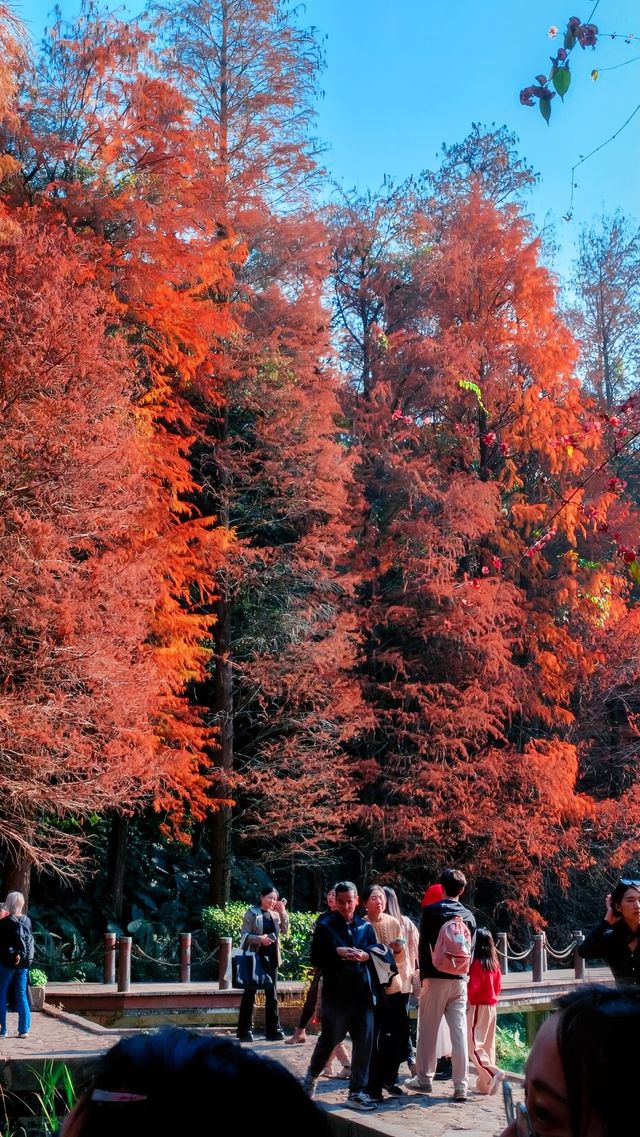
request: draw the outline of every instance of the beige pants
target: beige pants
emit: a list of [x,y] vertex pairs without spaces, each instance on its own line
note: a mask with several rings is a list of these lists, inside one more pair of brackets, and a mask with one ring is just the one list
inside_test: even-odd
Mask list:
[[495,1063],[496,1007],[486,1005],[468,1006],[467,1011],[468,1045],[470,1058],[477,1072],[477,1078],[475,1088],[479,1093],[487,1094],[494,1076],[499,1070]]
[[453,977],[449,979],[425,979],[422,983],[419,1000],[417,1022],[416,1073],[419,1078],[433,1078],[436,1069],[438,1032],[441,1021],[445,1017],[451,1036],[452,1076],[455,1090],[467,1090],[468,1078],[468,1050],[466,1016],[467,994],[467,980]]

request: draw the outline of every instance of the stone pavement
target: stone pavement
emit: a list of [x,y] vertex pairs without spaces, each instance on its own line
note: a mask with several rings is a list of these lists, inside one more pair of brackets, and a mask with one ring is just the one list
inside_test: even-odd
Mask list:
[[[471,1092],[467,1103],[452,1103],[452,1082],[435,1082],[432,1095],[418,1095],[409,1091],[400,1099],[389,1099],[369,1115],[346,1109],[347,1082],[321,1077],[318,1082],[317,1101],[335,1117],[337,1132],[347,1134],[380,1134],[385,1137],[452,1137],[462,1134],[472,1137],[497,1137],[506,1125],[501,1094],[491,1098]],[[31,1063],[46,1059],[61,1059],[85,1075],[102,1052],[132,1030],[110,1030],[54,1008],[47,1007],[43,1013],[33,1013],[30,1036],[23,1040],[17,1038],[17,1016],[9,1014],[9,1036],[0,1040],[0,1078],[6,1088],[20,1089],[16,1080],[19,1071],[31,1071]],[[306,1044],[291,1046],[257,1037],[253,1046],[255,1050],[279,1061],[301,1079],[306,1071],[315,1040],[312,1035]],[[512,1081],[516,1101],[522,1097],[522,1079],[514,1074]],[[404,1067],[401,1077],[409,1075]],[[215,1033],[234,1033],[219,1030]]]
[[[424,1095],[408,1092],[401,1098],[388,1098],[375,1112],[362,1114],[344,1108],[347,1094],[347,1082],[321,1077],[318,1081],[317,1101],[333,1113],[338,1112],[342,1118],[357,1119],[358,1125],[371,1133],[377,1132],[387,1137],[451,1137],[462,1134],[472,1137],[496,1137],[506,1126],[502,1094],[491,1097],[470,1093],[468,1103],[454,1103],[451,1098],[453,1087],[451,1082],[434,1082],[434,1094]],[[316,1038],[311,1037],[307,1043],[293,1046],[257,1039],[253,1046],[255,1050],[277,1059],[300,1078],[305,1074]],[[522,1077],[515,1075],[511,1078],[515,1100],[522,1100]],[[401,1071],[401,1080],[410,1074],[404,1066]],[[470,1079],[471,1086],[476,1078],[474,1073]]]

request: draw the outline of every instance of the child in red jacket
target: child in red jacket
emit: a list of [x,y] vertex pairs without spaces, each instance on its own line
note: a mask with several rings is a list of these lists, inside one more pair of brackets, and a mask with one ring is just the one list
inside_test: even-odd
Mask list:
[[477,928],[474,956],[469,972],[467,1018],[469,1054],[477,1072],[476,1091],[483,1094],[496,1094],[505,1076],[495,1063],[496,1008],[501,988],[502,978],[496,948],[490,931],[486,928]]

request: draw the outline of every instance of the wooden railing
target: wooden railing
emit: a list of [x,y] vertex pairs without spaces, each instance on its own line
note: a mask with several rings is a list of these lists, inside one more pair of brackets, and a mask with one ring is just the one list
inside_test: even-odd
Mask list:
[[[127,936],[117,938],[114,933],[104,933],[103,983],[108,984],[117,983],[117,990],[123,992],[130,990],[132,955],[178,970],[177,980],[188,984],[191,980],[191,932],[180,933],[178,962],[155,959],[149,956]],[[502,974],[509,974],[509,964],[515,962],[523,963],[531,958],[532,982],[543,982],[548,968],[549,957],[559,962],[569,961],[572,956],[575,980],[584,980],[585,962],[579,955],[577,950],[584,937],[581,931],[576,931],[570,944],[560,951],[551,947],[544,932],[534,934],[530,945],[522,951],[516,952],[509,945],[507,933],[497,933],[496,943]],[[218,984],[220,991],[231,988],[231,970],[232,938],[221,936],[217,952]]]
[[578,953],[578,948],[584,939],[583,933],[575,930],[573,939],[567,947],[561,950],[556,950],[551,947],[544,932],[534,934],[532,942],[524,951],[514,952],[509,948],[507,933],[497,933],[496,943],[502,974],[509,974],[509,962],[522,962],[532,958],[532,982],[543,982],[548,966],[549,957],[559,962],[568,961],[572,956],[575,977],[578,981],[584,979],[585,971],[585,961]]

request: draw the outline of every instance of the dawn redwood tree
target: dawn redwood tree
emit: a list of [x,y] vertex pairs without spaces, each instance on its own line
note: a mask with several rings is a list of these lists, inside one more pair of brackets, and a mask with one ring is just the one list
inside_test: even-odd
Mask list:
[[611,414],[630,392],[636,390],[640,379],[640,229],[619,213],[612,217],[602,219],[599,225],[581,233],[578,254],[571,280],[572,301],[569,317],[581,347],[581,370],[588,388],[593,391],[603,408]]
[[343,834],[343,811],[351,797],[341,744],[357,722],[360,699],[349,674],[353,656],[354,631],[344,606],[351,582],[343,563],[347,547],[345,482],[349,463],[334,439],[339,409],[332,370],[317,365],[328,349],[326,316],[311,274],[292,304],[285,273],[302,275],[304,268],[288,254],[286,268],[266,293],[256,294],[245,328],[246,359],[228,410],[228,430],[214,457],[224,470],[224,484],[236,541],[227,579],[234,685],[234,766],[239,777],[238,804],[232,819],[235,851],[280,866],[317,864]]
[[201,774],[213,733],[190,695],[194,686],[203,676],[209,653],[205,643],[212,620],[212,581],[229,534],[201,511],[191,452],[205,425],[193,393],[196,385],[215,401],[219,381],[214,349],[218,337],[232,330],[225,296],[230,277],[231,241],[221,230],[216,202],[216,177],[206,136],[196,126],[189,101],[158,73],[150,35],[133,23],[123,24],[86,4],[73,25],[57,24],[51,32],[41,64],[26,88],[22,104],[23,125],[12,146],[22,166],[22,180],[14,186],[14,195],[48,209],[53,220],[59,213],[99,252],[102,280],[115,291],[118,325],[124,330],[136,368],[132,399],[151,462],[143,533],[153,545],[159,586],[145,637],[164,676],[163,704],[157,707],[156,730],[173,750],[173,777],[165,780],[155,799],[155,808],[180,825],[216,806]]
[[3,316],[0,332],[0,462],[2,489],[0,500],[0,656],[3,679],[0,697],[0,836],[4,865],[4,886],[28,892],[31,867],[52,869],[69,877],[77,874],[85,851],[80,833],[63,822],[112,808],[132,810],[171,779],[172,751],[154,729],[165,696],[166,679],[147,640],[159,584],[149,544],[140,539],[146,519],[150,455],[131,407],[131,391],[135,378],[122,336],[112,334],[117,307],[99,283],[100,265],[85,243],[62,224],[52,225],[47,211],[29,207],[17,215],[13,239],[0,245],[0,294]]
[[[539,248],[514,205],[497,203],[478,177],[465,188],[451,177],[434,198],[417,196],[405,222],[388,242],[389,202],[354,201],[336,215],[336,306],[352,380],[346,406],[356,451],[360,502],[357,525],[360,618],[366,633],[358,671],[374,724],[352,755],[362,787],[360,822],[385,849],[387,863],[414,867],[415,891],[423,884],[425,849],[435,870],[444,858],[462,861],[482,884],[481,898],[538,919],[530,904],[539,899],[545,872],[555,870],[565,882],[568,864],[589,859],[583,832],[595,813],[594,801],[579,789],[580,755],[575,712],[576,694],[595,666],[603,625],[619,616],[625,585],[614,557],[596,564],[589,551],[616,500],[603,475],[580,489],[581,481],[603,456],[598,416],[574,378],[576,347],[556,314],[554,283],[539,261]],[[395,197],[391,204],[400,220],[402,204]]]
[[233,772],[237,807],[215,812],[208,823],[212,903],[228,900],[232,852],[255,854],[272,865],[317,862],[342,832],[336,801],[348,802],[350,791],[343,774],[340,741],[358,715],[359,697],[347,677],[353,651],[350,624],[341,614],[350,579],[338,565],[345,547],[344,504],[345,456],[334,440],[339,409],[329,359],[328,319],[320,299],[326,267],[326,234],[312,215],[308,194],[317,175],[311,126],[320,54],[315,36],[300,26],[292,9],[276,0],[198,0],[159,8],[170,75],[197,108],[198,122],[209,134],[220,177],[223,222],[248,251],[228,291],[237,331],[220,344],[220,363],[225,379],[221,406],[210,406],[209,444],[201,453],[202,467],[212,473],[210,496],[216,513],[235,535],[216,579],[215,665],[208,697],[219,734],[216,762],[226,778]]
[[3,119],[15,116],[15,98],[19,75],[27,63],[27,46],[28,36],[23,22],[10,5],[0,4],[0,48],[2,52],[2,62],[0,66],[0,114]]

